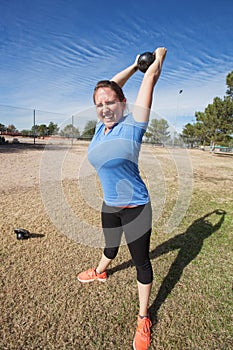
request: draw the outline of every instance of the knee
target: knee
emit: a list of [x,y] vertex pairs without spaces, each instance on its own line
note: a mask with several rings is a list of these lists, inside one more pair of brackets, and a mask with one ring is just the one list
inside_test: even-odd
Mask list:
[[137,279],[140,283],[144,284],[148,284],[152,282],[153,280],[153,271],[150,260],[148,260],[142,265],[136,265],[137,275]]
[[105,248],[104,251],[104,255],[109,259],[113,259],[117,256],[118,250],[120,248],[116,247],[112,247],[114,248]]

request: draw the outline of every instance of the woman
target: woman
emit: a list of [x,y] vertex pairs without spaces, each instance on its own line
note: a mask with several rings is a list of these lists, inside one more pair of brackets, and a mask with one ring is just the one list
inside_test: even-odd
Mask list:
[[138,158],[141,144],[149,119],[154,87],[159,78],[166,53],[166,48],[157,48],[154,53],[156,58],[144,74],[132,112],[125,117],[126,100],[122,88],[126,82],[137,70],[137,57],[134,63],[113,77],[111,81],[106,80],[98,82],[95,88],[93,97],[99,119],[94,136],[88,150],[88,159],[97,171],[103,189],[104,199],[102,210],[102,224],[105,241],[105,246],[102,257],[97,267],[83,272],[78,275],[78,280],[83,283],[96,280],[105,282],[108,276],[106,271],[112,260],[116,257],[120,243],[122,234],[124,232],[127,244],[137,271],[137,279],[139,298],[139,309],[138,322],[133,344],[134,350],[145,350],[149,348],[150,342],[150,331],[151,323],[148,312],[148,307],[153,277],[153,273],[149,255],[149,249],[151,230],[151,206],[148,191],[140,175],[138,167]]

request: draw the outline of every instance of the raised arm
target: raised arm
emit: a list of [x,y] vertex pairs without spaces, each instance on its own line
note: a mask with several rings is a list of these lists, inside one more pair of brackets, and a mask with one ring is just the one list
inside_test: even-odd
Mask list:
[[167,52],[166,48],[157,48],[154,52],[155,56],[155,60],[149,67],[145,73],[139,89],[138,93],[133,110],[133,115],[135,120],[141,122],[148,122],[150,114],[150,109],[152,104],[154,87],[158,81],[162,68],[163,63]]
[[139,55],[136,58],[134,63],[128,67],[126,68],[122,71],[116,74],[111,80],[114,81],[122,88],[127,81],[138,69],[137,62]]

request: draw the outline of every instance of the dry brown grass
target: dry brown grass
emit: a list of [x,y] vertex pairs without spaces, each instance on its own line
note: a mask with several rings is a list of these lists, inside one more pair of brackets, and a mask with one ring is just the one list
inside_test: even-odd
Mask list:
[[[1,286],[0,291],[1,308],[0,321],[0,350],[7,350],[67,350],[72,349],[108,350],[113,349],[124,350],[131,349],[136,323],[138,300],[135,273],[127,248],[123,245],[109,272],[108,282],[82,285],[76,280],[77,273],[97,263],[102,249],[89,247],[71,240],[54,226],[45,210],[41,195],[39,183],[39,171],[43,148],[19,145],[10,148],[5,145],[0,148],[1,202],[0,227]],[[166,184],[166,198],[161,215],[153,224],[153,234],[151,242],[151,255],[155,278],[152,291],[150,308],[153,324],[153,331],[151,349],[162,350],[227,350],[232,348],[232,218],[233,210],[232,199],[233,159],[214,156],[207,152],[197,150],[189,151],[194,173],[194,187],[189,208],[181,224],[171,233],[165,234],[164,226],[172,211],[178,190],[176,167],[166,149],[149,148],[161,166]],[[69,150],[62,186],[68,202],[73,212],[81,219],[99,227],[99,212],[90,208],[80,194],[75,171],[86,152],[86,145],[76,144]],[[15,240],[14,227],[24,227],[32,233],[44,235],[21,241]],[[155,173],[155,186],[161,180]]]

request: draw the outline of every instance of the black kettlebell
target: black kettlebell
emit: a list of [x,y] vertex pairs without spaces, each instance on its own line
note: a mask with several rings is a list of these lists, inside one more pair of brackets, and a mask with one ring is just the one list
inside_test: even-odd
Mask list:
[[138,64],[138,67],[141,72],[145,73],[149,66],[154,62],[155,58],[155,54],[151,52],[144,52],[139,56],[137,64]]
[[28,230],[20,228],[15,228],[14,231],[16,235],[16,238],[19,240],[28,239],[30,236],[30,232]]

